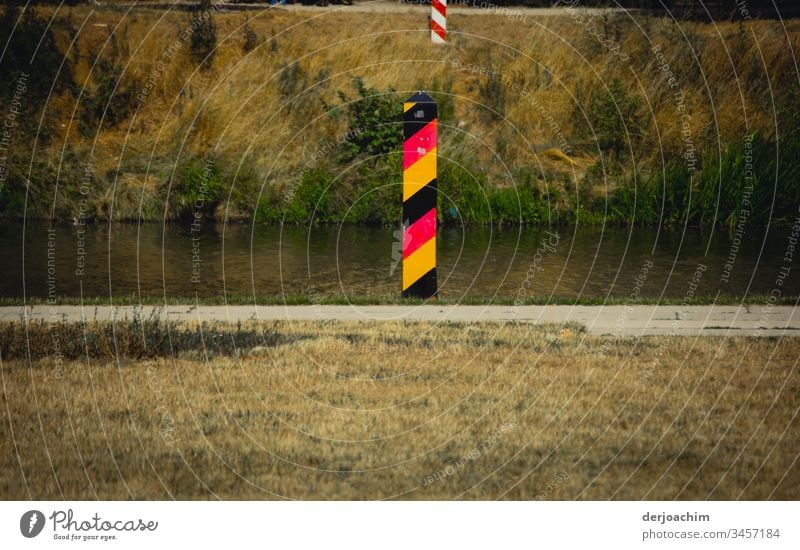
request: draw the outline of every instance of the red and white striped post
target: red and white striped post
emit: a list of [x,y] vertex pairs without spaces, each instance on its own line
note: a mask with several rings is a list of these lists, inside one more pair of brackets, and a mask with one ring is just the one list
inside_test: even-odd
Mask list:
[[433,43],[444,44],[446,41],[446,0],[432,0],[431,29],[431,39]]

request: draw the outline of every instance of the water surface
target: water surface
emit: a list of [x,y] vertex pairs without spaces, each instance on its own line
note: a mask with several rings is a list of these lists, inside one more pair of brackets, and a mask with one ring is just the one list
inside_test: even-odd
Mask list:
[[[62,297],[125,295],[203,297],[297,294],[399,294],[401,273],[396,228],[337,226],[216,225],[205,223],[193,233],[189,224],[102,224],[86,226],[83,234],[77,226],[57,225],[52,228],[46,222],[0,223],[0,246],[4,260],[0,265],[0,297],[47,297],[50,292]],[[441,228],[438,235],[438,267],[441,295],[452,300],[465,296],[514,298],[523,295],[596,298],[629,296],[637,290],[643,298],[681,298],[691,291],[704,296],[770,294],[785,262],[788,231],[778,229],[748,228],[737,242],[725,230],[574,227],[552,229],[558,238],[544,228]],[[800,295],[800,278],[789,275],[780,290],[783,295]],[[706,267],[697,283],[698,264]]]

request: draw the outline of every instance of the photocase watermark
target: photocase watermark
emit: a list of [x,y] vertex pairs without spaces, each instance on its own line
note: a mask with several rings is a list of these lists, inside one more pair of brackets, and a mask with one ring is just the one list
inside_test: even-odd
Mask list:
[[543,489],[539,492],[535,498],[535,500],[544,500],[552,493],[569,478],[569,473],[562,471],[552,478]]
[[21,73],[20,77],[17,79],[14,93],[11,99],[9,107],[3,121],[2,128],[0,128],[0,192],[6,184],[8,177],[8,158],[17,117],[21,115],[21,110],[23,105],[22,101],[27,91],[28,80],[30,76],[28,73]]
[[86,262],[86,227],[89,205],[88,196],[91,190],[95,171],[92,162],[88,161],[84,168],[84,172],[79,183],[79,192],[80,196],[77,202],[78,211],[73,224],[76,228],[76,250],[75,257],[76,263],[75,276],[81,279],[84,275]]
[[493,15],[497,15],[505,17],[511,20],[520,22],[526,20],[526,15],[522,10],[514,9],[504,6],[499,6],[493,3],[482,0],[452,0],[448,2],[448,6],[453,6],[458,5],[480,9],[488,12]]
[[335,139],[329,140],[312,154],[310,158],[297,173],[293,179],[287,192],[284,197],[284,203],[288,205],[292,202],[296,194],[297,190],[301,185],[305,177],[320,160],[331,153],[337,148],[365,132],[365,128],[357,127],[359,128],[353,128],[344,133],[338,135]]
[[733,238],[728,255],[723,266],[723,271],[720,277],[720,282],[729,283],[730,276],[734,266],[744,234],[746,225],[750,214],[749,208],[751,204],[750,199],[754,190],[753,153],[753,135],[747,135],[744,141],[744,159],[745,165],[744,184],[744,190],[741,200],[741,205]]
[[51,225],[46,231],[47,235],[46,242],[46,274],[47,292],[46,303],[50,306],[49,311],[51,321],[48,325],[51,341],[51,348],[50,352],[53,358],[54,364],[54,378],[61,379],[64,377],[64,371],[62,345],[61,338],[57,329],[58,325],[59,315],[57,308],[58,299],[57,282],[56,248],[57,244],[56,239],[56,228]]
[[562,152],[568,155],[572,153],[572,148],[569,143],[564,132],[554,117],[541,101],[532,94],[530,90],[521,86],[516,79],[504,73],[493,68],[471,63],[464,62],[457,59],[451,60],[451,67],[462,72],[488,77],[486,78],[499,80],[513,92],[519,94],[520,98],[532,106],[549,127]]
[[167,67],[182,46],[183,39],[179,38],[174,41],[163,50],[161,55],[140,91],[137,95],[137,100],[139,104],[139,108],[147,101],[156,84],[161,78]]
[[586,32],[592,36],[605,48],[611,53],[615,55],[622,61],[629,61],[629,56],[622,49],[622,45],[618,42],[604,33],[600,32],[595,23],[596,14],[585,17],[583,13],[578,9],[580,5],[580,0],[561,0],[559,4],[565,6],[566,10],[576,23],[582,26]]
[[403,255],[405,230],[407,229],[407,223],[402,223],[399,228],[393,231],[393,239],[391,257],[392,258],[389,270],[389,277],[391,278],[402,261]]
[[46,255],[47,259],[46,265],[47,285],[47,303],[53,305],[57,303],[56,268],[56,231],[55,227],[51,226],[46,230],[47,234],[46,245],[47,243],[47,251]]
[[747,0],[737,0],[736,5],[739,10],[741,15],[744,20],[751,20],[752,18],[747,4]]
[[519,306],[524,303],[528,292],[537,274],[543,272],[542,262],[546,252],[555,253],[559,243],[560,237],[558,232],[545,231],[545,237],[541,241],[534,254],[531,262],[526,273],[526,276],[519,288],[515,297],[513,305],[515,309]]
[[204,19],[211,17],[212,13],[220,10],[233,3],[226,1],[225,2],[213,3],[207,8],[201,11],[191,19],[188,25],[180,31],[177,38],[162,51],[161,55],[156,62],[153,69],[136,97],[139,104],[139,108],[147,101],[155,86],[160,80],[168,66],[189,39],[194,31],[201,25]]
[[[527,18],[525,14],[522,10],[514,9],[504,6],[499,6],[493,3],[482,0],[447,0],[447,7],[470,7],[483,10],[488,12],[492,15],[497,15],[509,18],[513,21],[523,21]],[[418,5],[422,3],[418,0],[401,0],[400,3],[403,4]]]
[[794,257],[798,247],[798,241],[800,238],[800,206],[797,215],[790,228],[782,261],[782,265],[778,268],[778,272],[774,280],[773,287],[769,294],[767,301],[762,307],[762,312],[757,327],[762,328],[769,328],[767,324],[777,301],[783,294],[783,287],[791,272]]
[[[662,339],[657,347],[652,354],[652,359],[639,370],[639,378],[642,380],[648,380],[653,374],[660,361],[661,357],[671,343],[669,339]],[[704,274],[708,269],[706,264],[698,263],[687,285],[687,289],[681,302],[681,307],[685,307],[691,302],[695,295]],[[676,334],[678,328],[681,320],[682,313],[678,311],[670,326],[670,335]]]
[[156,405],[154,410],[157,414],[159,419],[158,426],[160,435],[165,444],[169,447],[175,446],[179,441],[174,435],[175,429],[175,419],[169,408],[167,399],[164,395],[161,381],[155,372],[152,368],[152,362],[146,360],[145,365],[145,374],[147,387],[155,397]]
[[303,290],[303,294],[308,297],[308,298],[311,303],[312,310],[313,310],[316,317],[320,319],[324,316],[324,312],[321,306],[324,297],[317,289],[314,285],[309,285]]
[[[617,332],[621,333],[626,326],[628,321],[634,310],[634,304],[638,303],[641,297],[642,290],[646,283],[650,272],[654,266],[653,260],[645,259],[640,267],[639,271],[633,281],[633,285],[628,296],[629,303],[625,304],[620,314],[615,321],[614,326]],[[595,354],[602,358],[606,357],[610,354],[611,348],[620,337],[616,335],[608,335],[600,346],[600,350]]]
[[44,514],[38,510],[32,510],[23,514],[20,520],[20,530],[22,535],[27,538],[34,538],[43,532],[49,519],[52,527],[52,539],[58,541],[82,542],[95,541],[117,541],[121,533],[146,532],[155,532],[158,528],[159,522],[140,518],[130,519],[107,519],[97,513],[87,518],[77,517],[72,508],[65,510],[55,510],[46,520]]
[[214,159],[208,159],[203,166],[200,185],[198,191],[193,207],[192,221],[190,227],[190,231],[192,247],[191,266],[191,275],[190,280],[193,285],[201,282],[201,269],[203,260],[201,254],[201,234],[203,218],[203,211],[210,194],[209,187],[214,174]]
[[20,521],[20,533],[26,538],[33,538],[39,535],[45,526],[45,516],[41,511],[35,510],[30,510],[22,515]]
[[488,437],[483,440],[469,452],[463,455],[456,461],[448,465],[443,469],[425,477],[423,481],[423,485],[430,485],[438,481],[441,481],[455,474],[464,468],[470,463],[474,462],[486,454],[498,441],[503,435],[514,429],[516,425],[514,421],[508,421],[500,426]]
[[661,49],[661,45],[656,45],[651,49],[656,58],[657,63],[667,80],[668,85],[673,92],[673,99],[681,124],[681,136],[683,147],[683,151],[682,156],[685,160],[687,169],[690,174],[696,173],[698,160],[691,127],[691,115],[688,111],[685,101],[685,94]]

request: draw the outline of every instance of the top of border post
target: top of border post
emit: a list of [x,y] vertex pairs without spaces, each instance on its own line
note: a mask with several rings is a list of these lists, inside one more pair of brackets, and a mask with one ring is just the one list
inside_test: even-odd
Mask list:
[[437,103],[431,96],[426,93],[422,91],[418,91],[412,95],[412,96],[405,100],[405,103]]

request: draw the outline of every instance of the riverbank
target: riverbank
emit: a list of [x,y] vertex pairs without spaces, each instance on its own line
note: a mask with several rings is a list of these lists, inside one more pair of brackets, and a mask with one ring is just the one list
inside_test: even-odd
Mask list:
[[[798,177],[800,106],[793,54],[800,43],[800,24],[797,20],[706,24],[628,13],[595,14],[582,11],[532,13],[512,23],[503,14],[451,15],[451,44],[437,49],[427,38],[425,10],[376,15],[349,10],[264,10],[260,12],[192,14],[95,6],[36,9],[40,18],[24,19],[11,40],[16,57],[4,58],[2,112],[16,114],[0,196],[0,217],[52,217],[60,221],[197,219],[396,224],[401,170],[399,121],[402,100],[418,88],[431,91],[439,103],[439,221],[443,224],[604,224],[737,226],[791,223],[800,200]],[[19,98],[14,99],[25,65],[36,50],[36,72]],[[24,37],[44,35],[42,49]]]
[[[101,323],[87,327],[90,338],[82,342],[80,324],[68,343],[78,359],[57,356],[50,327],[30,324],[45,356],[2,357],[3,393],[8,422],[0,423],[0,497],[7,499],[366,499],[657,500],[690,499],[797,500],[800,474],[797,464],[800,339],[791,338],[707,337],[607,337],[581,332],[577,326],[500,323],[447,323],[275,321],[229,329],[220,324],[200,330],[207,347],[191,350],[194,332],[173,328],[174,341],[154,339],[148,327]],[[265,338],[260,348],[235,349],[254,331]],[[88,342],[92,356],[80,357],[80,349]]]

